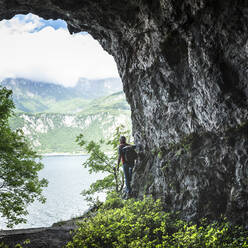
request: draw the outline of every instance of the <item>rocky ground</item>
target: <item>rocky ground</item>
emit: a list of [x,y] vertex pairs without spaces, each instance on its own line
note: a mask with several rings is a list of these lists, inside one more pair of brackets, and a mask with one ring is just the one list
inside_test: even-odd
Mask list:
[[0,246],[2,242],[8,246],[8,248],[16,248],[16,244],[20,244],[24,248],[61,248],[65,246],[73,238],[73,232],[77,227],[77,222],[78,222],[95,214],[98,209],[100,205],[95,205],[86,210],[85,213],[80,217],[76,218],[66,221],[62,221],[54,224],[50,227],[33,228],[27,229],[5,230],[0,230]]
[[23,229],[14,230],[0,231],[0,245],[2,241],[10,247],[8,248],[14,248],[16,244],[21,244],[23,248],[27,247],[38,248],[59,248],[65,246],[67,242],[71,240],[72,236],[71,232],[77,227],[75,223],[79,220],[77,219],[71,220],[59,223],[57,223],[50,227]]

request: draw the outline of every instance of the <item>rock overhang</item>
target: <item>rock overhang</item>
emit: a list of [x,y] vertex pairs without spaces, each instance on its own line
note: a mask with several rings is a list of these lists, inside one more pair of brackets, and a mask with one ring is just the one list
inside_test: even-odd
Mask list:
[[[247,153],[248,89],[248,72],[247,68],[248,48],[248,7],[246,1],[237,1],[183,0],[179,1],[165,0],[143,1],[131,0],[119,1],[105,0],[101,1],[59,0],[32,1],[24,0],[1,0],[0,5],[0,19],[10,18],[16,14],[26,14],[30,12],[47,19],[62,19],[66,21],[70,32],[88,31],[115,59],[124,85],[124,90],[132,111],[133,132],[136,143],[142,144],[146,153],[145,157],[140,156],[139,165],[144,166],[144,170],[135,169],[133,184],[134,190],[138,196],[149,194],[162,197],[169,210],[180,210],[185,218],[196,219],[205,216],[216,218],[221,214],[235,216],[234,220],[247,224],[248,202],[248,157]],[[214,204],[218,196],[222,199],[215,209]],[[236,216],[238,210],[241,217]],[[224,175],[219,175],[221,169]]]

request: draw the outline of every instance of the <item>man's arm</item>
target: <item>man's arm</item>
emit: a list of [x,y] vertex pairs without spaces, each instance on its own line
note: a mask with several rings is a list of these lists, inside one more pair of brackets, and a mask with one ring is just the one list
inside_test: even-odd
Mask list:
[[118,168],[121,160],[121,155],[119,153],[118,160],[118,164],[117,162]]
[[118,160],[117,165],[118,169],[120,164],[121,158],[121,148],[119,146],[118,152],[119,156],[118,154]]

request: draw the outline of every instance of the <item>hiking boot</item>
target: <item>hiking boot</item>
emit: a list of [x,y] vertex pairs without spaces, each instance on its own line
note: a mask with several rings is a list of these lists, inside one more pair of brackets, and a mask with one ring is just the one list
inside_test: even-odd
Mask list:
[[124,193],[123,193],[121,198],[124,200],[126,200],[128,195],[126,192]]
[[126,200],[131,198],[132,197],[132,193],[128,193],[126,192],[122,195],[122,199]]

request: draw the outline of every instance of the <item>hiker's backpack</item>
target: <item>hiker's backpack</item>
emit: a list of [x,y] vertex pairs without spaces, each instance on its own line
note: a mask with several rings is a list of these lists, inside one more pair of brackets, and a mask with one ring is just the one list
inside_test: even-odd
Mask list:
[[137,159],[138,156],[135,150],[135,147],[133,146],[127,145],[129,146],[126,146],[122,148],[122,152],[124,159],[125,162],[128,163],[133,163],[135,159]]

